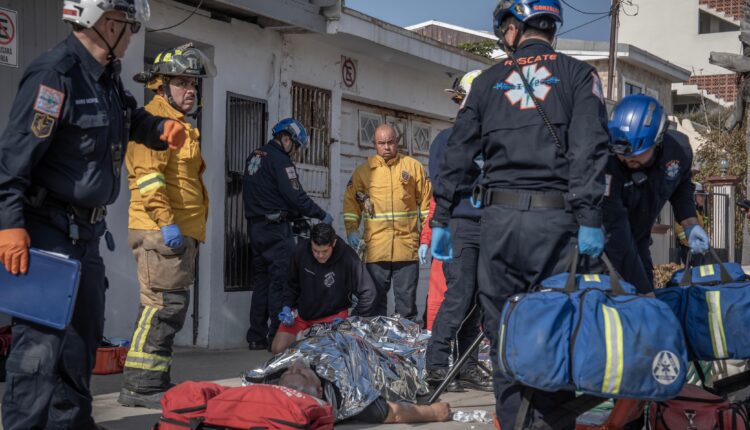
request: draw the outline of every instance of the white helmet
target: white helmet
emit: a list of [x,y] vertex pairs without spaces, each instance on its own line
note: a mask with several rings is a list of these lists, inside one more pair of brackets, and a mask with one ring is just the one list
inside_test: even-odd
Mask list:
[[64,3],[62,17],[63,21],[70,22],[81,26],[85,28],[92,28],[105,12],[112,11],[120,11],[126,13],[127,20],[142,23],[147,21],[150,17],[150,10],[148,0],[65,0]]
[[473,81],[482,73],[482,70],[473,70],[463,75],[460,79],[456,78],[451,89],[445,89],[445,92],[450,93],[454,102],[461,105],[470,92]]

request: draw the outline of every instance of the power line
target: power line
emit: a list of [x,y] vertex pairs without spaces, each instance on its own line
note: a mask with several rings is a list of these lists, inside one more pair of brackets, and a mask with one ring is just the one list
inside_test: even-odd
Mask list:
[[204,1],[205,0],[200,0],[198,4],[188,16],[181,21],[176,24],[164,28],[147,30],[146,31],[150,33],[163,31],[171,29],[183,24],[184,23],[188,20],[199,10],[202,5]]
[[560,33],[557,34],[558,37],[588,25],[603,19],[611,16],[611,12],[607,14],[589,21],[577,26]]
[[563,4],[564,4],[568,7],[582,14],[589,15],[607,15],[611,14],[611,8],[609,11],[603,12],[595,12],[585,11],[577,8],[572,5],[565,0],[561,0]]

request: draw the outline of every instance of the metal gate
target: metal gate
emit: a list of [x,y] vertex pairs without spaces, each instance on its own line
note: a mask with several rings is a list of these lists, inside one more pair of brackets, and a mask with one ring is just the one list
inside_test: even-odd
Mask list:
[[227,92],[225,161],[226,167],[225,234],[224,267],[224,291],[245,291],[252,290],[252,254],[244,208],[242,192],[243,177],[247,157],[255,150],[265,143],[267,125],[266,102],[261,100]]
[[[731,204],[729,195],[718,193],[695,193],[696,200],[700,199],[705,202],[703,208],[698,207],[698,212],[703,218],[704,227],[709,237],[711,246],[723,261],[730,261],[729,259],[733,254],[730,250],[736,253],[733,234],[734,224],[734,214],[730,212],[734,210]],[[671,238],[670,257],[671,262],[681,263],[680,246],[673,227],[670,231]],[[675,224],[673,212],[670,210],[670,226]]]

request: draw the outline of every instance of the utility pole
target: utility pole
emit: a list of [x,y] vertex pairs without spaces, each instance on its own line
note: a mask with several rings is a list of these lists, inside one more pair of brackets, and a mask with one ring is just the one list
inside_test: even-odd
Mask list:
[[620,4],[620,0],[612,0],[611,17],[610,42],[609,53],[609,64],[607,82],[607,99],[612,100],[613,98],[613,89],[615,81],[614,78],[615,70],[617,43],[617,33],[618,23]]

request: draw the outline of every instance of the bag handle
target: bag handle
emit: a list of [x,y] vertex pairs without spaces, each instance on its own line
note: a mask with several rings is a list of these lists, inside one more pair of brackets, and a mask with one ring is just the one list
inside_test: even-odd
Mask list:
[[[613,265],[605,253],[603,253],[599,258],[604,264],[609,273],[610,283],[610,287],[613,293],[617,295],[624,295],[626,294],[621,284],[621,278],[615,269]],[[567,278],[564,291],[570,293],[577,291],[576,280],[579,259],[577,246],[575,247],[571,261],[568,278]]]
[[[712,258],[714,262],[719,265],[720,279],[723,284],[732,282],[731,276],[726,268],[724,264],[719,257],[714,248],[709,248],[709,254]],[[691,253],[688,259],[683,277],[679,285],[682,286],[687,286],[692,285],[692,268],[695,268],[691,263],[693,259]]]

